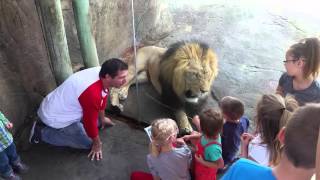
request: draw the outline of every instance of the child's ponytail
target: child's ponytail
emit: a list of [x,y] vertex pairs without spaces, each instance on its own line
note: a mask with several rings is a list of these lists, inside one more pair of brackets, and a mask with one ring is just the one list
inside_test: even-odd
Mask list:
[[152,141],[149,146],[150,152],[151,155],[155,157],[158,157],[159,153],[160,155],[161,150],[161,146],[155,143],[157,142],[153,141]]
[[291,111],[295,110],[298,106],[297,101],[292,97],[288,96],[285,98],[278,94],[267,94],[262,96],[262,97],[258,103],[257,108],[256,124],[257,128],[257,132],[261,134],[262,143],[266,144],[269,152],[270,152],[269,161],[271,165],[276,165],[279,161],[281,150],[281,145],[277,138],[277,136],[282,127],[284,127],[290,118],[291,116]]
[[280,141],[278,139],[278,134],[282,128],[286,126],[292,115],[292,112],[299,107],[298,104],[298,103],[294,98],[290,96],[286,96],[284,100],[284,108],[282,112],[281,118],[280,118],[278,126],[279,132],[277,132],[277,136],[274,137],[274,141],[273,143],[269,145],[270,155],[270,160],[269,158],[270,165],[274,166],[278,164],[280,161],[281,156],[282,148]]
[[320,43],[318,39],[316,38],[306,38],[305,41],[305,50],[306,50],[305,54],[306,62],[304,71],[305,75],[305,77],[307,77],[311,76],[315,78],[319,75],[320,61]]
[[305,63],[304,70],[304,76],[307,77],[311,76],[316,79],[319,74],[320,68],[320,43],[318,38],[307,38],[302,40],[300,42],[292,45],[288,51],[288,52],[292,53],[293,57],[297,60],[301,59],[300,58],[304,59]]

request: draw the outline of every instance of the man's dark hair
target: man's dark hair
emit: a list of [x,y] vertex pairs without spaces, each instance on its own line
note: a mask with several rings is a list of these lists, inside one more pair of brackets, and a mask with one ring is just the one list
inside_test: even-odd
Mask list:
[[221,132],[223,125],[223,118],[220,112],[217,111],[211,108],[204,111],[199,114],[201,131],[207,136],[209,137],[213,137],[217,135],[217,134]]
[[128,69],[128,65],[126,63],[119,59],[115,58],[113,58],[106,60],[101,66],[101,71],[100,69],[99,76],[100,78],[104,78],[107,73],[112,78],[113,78],[118,75],[118,71],[126,70]]
[[284,150],[286,155],[289,160],[295,167],[307,169],[315,168],[316,159],[316,155],[317,141],[319,131],[320,123],[320,104],[308,104],[302,107],[295,111],[287,125],[285,131]]
[[234,97],[228,96],[224,97],[223,97],[219,103],[219,105],[221,109],[223,114],[225,114],[230,120],[234,120],[234,121],[239,119],[243,116],[244,112],[244,106],[243,102],[239,99]]

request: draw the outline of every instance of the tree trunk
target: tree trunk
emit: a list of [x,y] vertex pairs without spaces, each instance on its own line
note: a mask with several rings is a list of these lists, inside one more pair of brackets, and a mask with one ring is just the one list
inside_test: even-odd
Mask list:
[[96,47],[95,41],[91,30],[91,20],[89,10],[89,1],[87,0],[73,0],[72,6],[73,4],[74,15],[77,31],[77,33],[80,45],[81,52],[84,64],[86,68],[92,67],[99,66],[99,62]]
[[73,73],[70,59],[69,54],[65,32],[60,0],[36,0],[36,5],[39,15],[41,19],[43,30],[44,28],[45,40],[49,53],[49,55],[52,65],[53,70],[57,84],[60,84],[68,77]]

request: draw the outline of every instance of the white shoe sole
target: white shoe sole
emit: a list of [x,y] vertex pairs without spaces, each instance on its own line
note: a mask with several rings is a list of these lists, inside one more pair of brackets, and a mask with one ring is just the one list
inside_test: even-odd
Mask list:
[[37,121],[34,121],[31,129],[29,139],[29,143],[33,144],[34,143],[40,143],[38,142],[32,142],[32,137],[34,136],[36,124],[37,124]]

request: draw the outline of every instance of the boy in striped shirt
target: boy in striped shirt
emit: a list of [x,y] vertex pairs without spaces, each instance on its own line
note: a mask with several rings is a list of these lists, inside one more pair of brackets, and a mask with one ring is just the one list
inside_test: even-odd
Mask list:
[[26,165],[21,162],[20,158],[17,153],[15,145],[13,141],[13,138],[11,134],[8,130],[8,129],[12,129],[13,125],[0,111],[0,173],[1,177],[7,180],[17,180],[22,179],[17,175],[14,173],[18,173],[18,174],[27,172],[28,168]]

